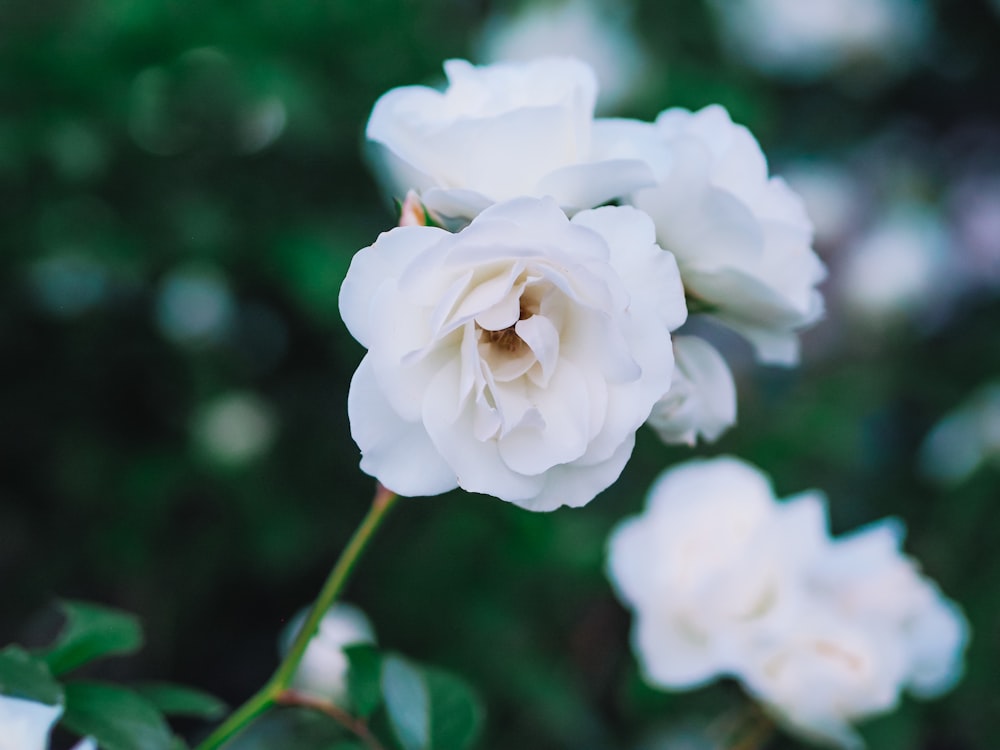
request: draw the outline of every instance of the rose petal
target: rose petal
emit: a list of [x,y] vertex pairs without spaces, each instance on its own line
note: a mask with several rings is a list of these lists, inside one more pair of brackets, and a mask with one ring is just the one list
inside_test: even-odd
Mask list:
[[455,488],[457,484],[455,473],[442,458],[420,422],[405,421],[394,411],[378,386],[371,364],[371,355],[367,355],[353,376],[348,397],[348,407],[352,436],[362,452],[361,469],[395,492],[407,496],[436,495]]

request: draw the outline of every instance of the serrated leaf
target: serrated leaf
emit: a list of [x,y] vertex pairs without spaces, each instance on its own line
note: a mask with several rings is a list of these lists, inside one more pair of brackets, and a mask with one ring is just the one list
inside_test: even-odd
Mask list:
[[0,694],[37,701],[49,705],[63,703],[63,688],[53,677],[46,662],[33,656],[19,646],[11,645],[0,651]]
[[40,654],[53,674],[61,675],[94,660],[110,656],[134,653],[143,645],[143,634],[137,617],[122,611],[82,602],[61,601],[60,605],[66,617],[66,623],[55,643]]
[[133,685],[134,690],[166,716],[187,716],[211,720],[220,718],[228,712],[226,704],[217,698],[203,691],[188,687],[171,683],[150,682]]
[[65,690],[66,711],[62,723],[73,732],[94,737],[102,750],[170,750],[174,745],[174,739],[162,715],[151,703],[134,692],[119,686],[93,682],[74,682],[66,685]]
[[429,748],[430,736],[430,701],[428,691],[421,672],[407,660],[396,655],[389,655],[383,658],[381,677],[382,692],[391,727],[403,750],[425,750]]
[[471,746],[478,736],[482,725],[484,711],[478,698],[469,686],[462,680],[448,672],[431,668],[424,668],[424,678],[430,698],[430,747],[434,750],[463,750]]
[[376,648],[370,644],[355,644],[344,649],[344,653],[348,660],[347,684],[351,705],[352,713],[362,718],[367,718],[378,708],[382,701],[381,673],[382,665],[381,656]]

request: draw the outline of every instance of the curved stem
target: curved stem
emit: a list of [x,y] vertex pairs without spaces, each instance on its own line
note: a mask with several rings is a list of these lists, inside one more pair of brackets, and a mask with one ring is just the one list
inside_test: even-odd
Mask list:
[[283,693],[288,689],[310,641],[317,630],[323,616],[340,593],[364,550],[386,515],[399,497],[378,483],[372,504],[367,514],[356,530],[331,571],[288,652],[269,681],[198,746],[195,750],[216,750],[240,733],[254,719],[279,702]]
[[384,750],[384,748],[369,728],[367,722],[354,716],[335,705],[326,701],[320,700],[293,690],[286,690],[278,696],[276,701],[279,705],[300,706],[307,707],[322,713],[332,718],[357,737],[371,750]]

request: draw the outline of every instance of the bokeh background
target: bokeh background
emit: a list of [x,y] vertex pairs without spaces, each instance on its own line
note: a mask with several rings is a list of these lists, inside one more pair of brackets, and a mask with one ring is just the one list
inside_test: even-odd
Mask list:
[[364,560],[346,597],[370,613],[382,645],[457,672],[476,685],[489,709],[482,749],[710,748],[700,730],[741,703],[738,688],[725,682],[691,694],[666,694],[642,685],[627,645],[629,621],[602,575],[604,540],[613,523],[640,508],[646,488],[660,469],[694,455],[737,454],[769,471],[781,496],[816,486],[828,492],[834,532],[896,514],[909,525],[906,548],[965,610],[974,630],[965,680],[950,696],[927,705],[906,699],[898,712],[863,726],[873,749],[984,750],[995,746],[1000,681],[1000,395],[1000,274],[1000,2],[962,1],[640,0],[634,3],[518,4],[467,0],[250,0],[240,3],[169,0],[9,0],[0,6],[0,416],[0,641],[38,644],[53,632],[55,597],[90,599],[139,613],[150,636],[142,655],[104,665],[98,674],[118,679],[153,678],[191,682],[238,704],[270,674],[282,625],[312,596],[371,498],[372,481],[360,473],[345,414],[348,379],[363,354],[339,320],[336,294],[352,255],[394,222],[363,161],[363,128],[374,100],[391,86],[438,81],[443,60],[577,51],[591,56],[604,84],[603,112],[650,119],[665,107],[723,104],[758,136],[774,170],[801,191],[817,226],[817,248],[830,267],[826,320],[804,336],[804,365],[794,370],[755,367],[744,343],[712,332],[739,377],[740,424],[715,446],[667,449],[646,429],[620,483],[585,508],[535,516],[492,499],[458,493],[401,503]]

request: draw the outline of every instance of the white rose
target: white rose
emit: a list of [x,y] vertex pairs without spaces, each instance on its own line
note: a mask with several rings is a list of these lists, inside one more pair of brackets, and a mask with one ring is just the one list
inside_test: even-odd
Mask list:
[[766,477],[755,468],[736,459],[724,457],[705,461],[691,461],[664,472],[651,487],[644,512],[619,524],[609,540],[608,574],[621,599],[634,610],[633,646],[647,681],[667,688],[690,688],[742,668],[748,648],[779,638],[797,622],[803,596],[797,571],[826,545],[825,511],[819,496],[809,494],[778,504]]
[[748,653],[740,677],[748,690],[787,729],[812,741],[852,750],[863,747],[863,743],[852,727],[853,721],[891,710],[897,703],[905,660],[897,643],[883,633],[851,622],[825,608],[822,601],[816,601],[806,610],[784,637]]
[[823,312],[823,300],[815,287],[825,276],[825,267],[811,247],[813,229],[800,200],[780,178],[769,178],[765,156],[747,128],[733,124],[723,107],[714,104],[694,113],[681,109],[666,109],[653,124],[624,120],[600,120],[594,129],[602,154],[622,158],[644,155],[657,177],[658,185],[633,192],[627,200],[650,215],[656,224],[658,242],[676,256],[687,293],[708,306],[711,316],[749,339],[762,362],[790,365],[799,361],[796,331],[817,321]]
[[963,652],[968,639],[968,626],[959,608],[943,596],[935,584],[920,574],[917,562],[900,552],[904,529],[900,522],[889,518],[836,540],[809,572],[809,585],[845,618],[871,629],[882,630],[903,649],[905,656],[904,680],[911,692],[920,697],[934,697],[948,691],[961,677],[963,666]]
[[492,203],[524,196],[552,196],[568,212],[594,207],[652,181],[649,168],[639,160],[595,160],[590,146],[597,85],[593,71],[584,63],[569,58],[546,58],[525,63],[501,63],[477,68],[464,60],[449,60],[444,65],[449,84],[443,92],[419,85],[392,89],[377,100],[366,129],[377,174],[386,191],[401,200],[409,189],[417,190],[427,208],[443,216],[471,218]]
[[[48,705],[30,700],[0,695],[0,750],[45,750],[48,745],[49,735],[53,726],[63,713],[62,705]],[[72,750],[96,750],[96,744],[90,738],[82,740]]]
[[394,491],[407,496],[440,494],[457,486],[495,496],[534,511],[586,504],[618,477],[632,451],[635,432],[670,385],[673,363],[669,332],[685,320],[686,310],[675,260],[656,245],[649,217],[629,207],[608,207],[579,213],[571,222],[553,200],[524,198],[488,208],[458,234],[419,225],[394,228],[355,256],[340,293],[340,312],[350,332],[369,350],[353,378],[348,403],[352,434],[362,453],[362,469]]
[[725,361],[715,348],[700,338],[689,336],[675,336],[674,340],[675,371],[670,390],[654,407],[648,423],[665,443],[682,443],[694,446],[699,436],[711,443],[736,422],[736,389],[732,374]]
[[[359,608],[344,603],[336,603],[327,610],[320,622],[319,629],[310,641],[293,679],[292,688],[346,709],[350,708],[347,680],[349,665],[344,649],[351,645],[375,643],[375,635],[369,620]],[[307,609],[300,612],[288,625],[281,636],[280,649],[282,655],[287,653],[300,630],[308,613]]]

